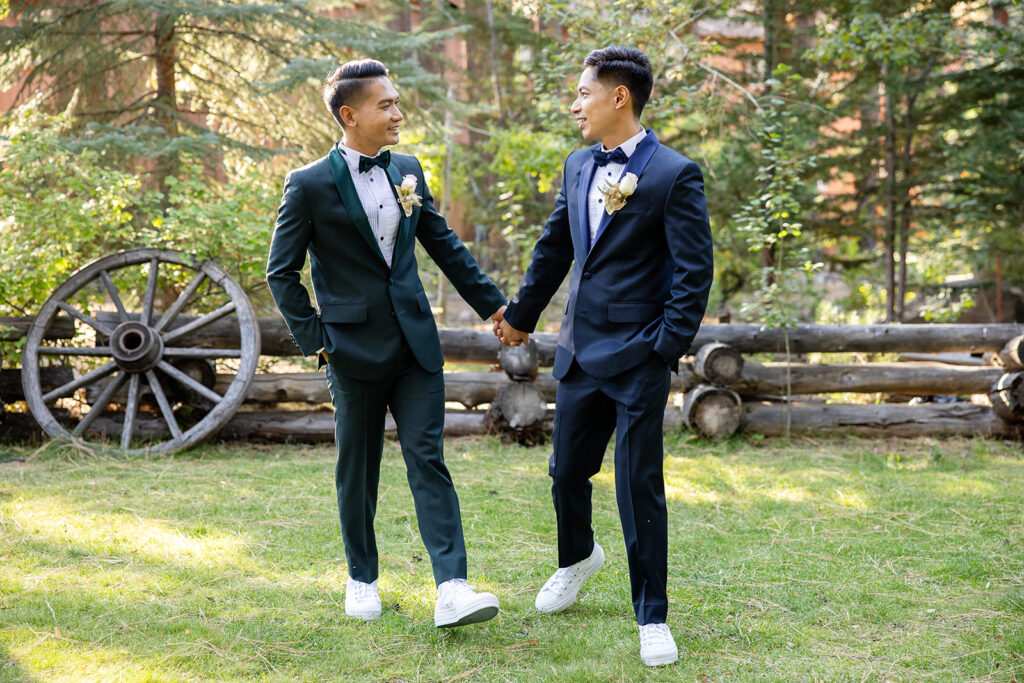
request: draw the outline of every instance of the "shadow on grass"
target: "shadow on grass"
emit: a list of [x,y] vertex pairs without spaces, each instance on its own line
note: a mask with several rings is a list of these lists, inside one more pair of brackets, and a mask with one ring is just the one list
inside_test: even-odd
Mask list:
[[0,643],[0,682],[6,683],[9,682],[28,683],[39,680],[39,679],[30,675],[28,671],[21,666],[16,659],[2,643]]

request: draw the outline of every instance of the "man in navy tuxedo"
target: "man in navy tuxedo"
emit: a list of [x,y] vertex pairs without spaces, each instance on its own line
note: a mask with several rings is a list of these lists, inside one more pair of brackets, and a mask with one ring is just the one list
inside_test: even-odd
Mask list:
[[570,282],[552,371],[558,381],[552,455],[548,464],[558,531],[558,567],[536,597],[537,610],[551,614],[572,605],[583,582],[603,565],[604,553],[595,541],[591,521],[591,477],[599,472],[605,450],[614,429],[616,494],[626,546],[634,608],[639,626],[642,658],[648,666],[671,664],[679,654],[667,624],[667,515],[664,491],[662,422],[670,385],[670,372],[690,346],[704,314],[713,273],[712,246],[701,171],[696,163],[659,143],[653,131],[644,129],[639,120],[654,83],[648,57],[634,48],[610,47],[591,52],[586,58],[571,111],[584,136],[600,143],[567,156],[562,187],[519,290],[494,328],[504,344],[526,343],[542,312],[571,268]]

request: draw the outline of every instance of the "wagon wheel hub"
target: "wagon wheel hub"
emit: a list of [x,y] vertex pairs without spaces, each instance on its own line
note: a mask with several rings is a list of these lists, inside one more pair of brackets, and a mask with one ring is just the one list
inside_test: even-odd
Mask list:
[[118,366],[126,372],[135,374],[154,369],[163,357],[164,344],[161,335],[148,326],[136,321],[127,321],[120,324],[111,335],[110,344],[112,355]]

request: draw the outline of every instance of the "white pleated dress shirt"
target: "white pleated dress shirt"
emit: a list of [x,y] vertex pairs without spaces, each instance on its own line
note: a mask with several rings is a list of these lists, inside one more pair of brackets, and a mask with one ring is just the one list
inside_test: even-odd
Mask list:
[[[617,183],[625,168],[625,164],[612,162],[605,166],[598,168],[595,173],[588,194],[588,211],[591,247],[594,244],[600,223],[605,213],[604,200],[599,188],[602,182]],[[628,159],[632,155],[640,141],[647,135],[647,130],[642,131],[618,146],[624,151]],[[615,151],[605,149],[602,144],[602,151],[608,152]]]
[[391,267],[394,248],[401,217],[401,211],[390,180],[384,170],[377,165],[363,173],[359,173],[359,160],[362,154],[339,143],[338,147],[349,168],[353,184],[367,217],[376,242],[389,268]]

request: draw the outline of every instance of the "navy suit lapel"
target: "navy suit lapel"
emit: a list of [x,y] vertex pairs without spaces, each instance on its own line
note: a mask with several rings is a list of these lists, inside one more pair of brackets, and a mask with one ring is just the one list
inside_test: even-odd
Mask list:
[[589,190],[596,168],[593,157],[588,148],[586,152],[579,176],[579,184],[577,190],[578,211],[581,243],[587,252],[590,248],[590,238],[589,205],[588,200]]
[[402,182],[402,178],[393,160],[387,167],[386,172],[391,183],[392,192],[396,202],[399,206],[401,216],[398,235],[396,241],[394,252],[396,255],[404,245],[409,235],[411,222],[411,217],[406,215],[404,210],[398,200],[397,188]]
[[[651,158],[659,145],[656,137],[652,130],[648,130],[646,135],[638,144],[623,170],[617,182],[621,180],[628,173],[633,173],[639,179]],[[596,245],[612,219],[616,216],[617,212],[610,215],[603,211],[594,243]],[[591,250],[595,245],[590,245]]]
[[375,240],[364,209],[360,201],[352,180],[348,166],[336,145],[328,155],[328,159],[331,172],[343,203],[354,225],[359,233],[371,248],[386,265],[386,262],[381,251]]

